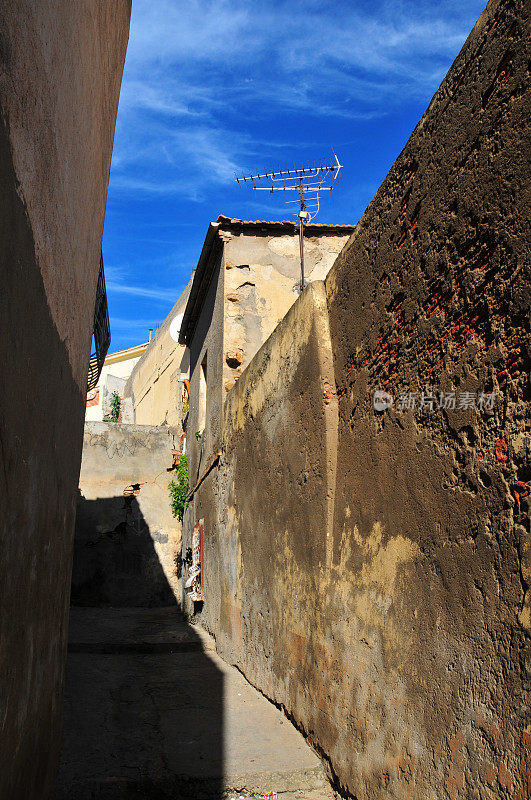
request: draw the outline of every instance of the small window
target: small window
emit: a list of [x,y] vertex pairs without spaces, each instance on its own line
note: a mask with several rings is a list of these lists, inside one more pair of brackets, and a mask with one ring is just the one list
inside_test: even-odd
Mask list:
[[207,358],[206,354],[200,367],[199,386],[199,398],[198,421],[198,428],[201,433],[205,429],[206,416],[207,392]]

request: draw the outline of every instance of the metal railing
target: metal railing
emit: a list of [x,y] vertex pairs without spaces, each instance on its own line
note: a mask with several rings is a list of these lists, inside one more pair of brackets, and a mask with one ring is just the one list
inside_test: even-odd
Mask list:
[[90,357],[87,384],[87,391],[94,389],[98,382],[111,339],[103,262],[103,257],[101,254],[100,262],[94,316],[93,335],[92,333],[93,345],[93,351]]

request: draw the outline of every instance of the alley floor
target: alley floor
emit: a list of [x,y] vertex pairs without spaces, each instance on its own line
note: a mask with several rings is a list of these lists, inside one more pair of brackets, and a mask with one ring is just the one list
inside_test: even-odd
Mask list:
[[334,797],[318,757],[282,713],[251,686],[240,673],[216,655],[214,641],[206,633],[184,621],[177,608],[71,608],[62,747],[60,768],[53,800],[125,800],[175,798],[227,798],[274,792],[283,800],[330,800]]

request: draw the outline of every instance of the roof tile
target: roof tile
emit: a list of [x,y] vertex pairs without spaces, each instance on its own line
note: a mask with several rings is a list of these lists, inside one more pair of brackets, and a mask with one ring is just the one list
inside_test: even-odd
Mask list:
[[[220,214],[217,219],[218,224],[253,226],[277,226],[297,227],[299,222],[292,220],[245,220],[237,218],[233,218]],[[317,228],[323,228],[342,229],[346,231],[352,231],[357,226],[354,224],[329,224],[317,222],[311,222],[307,225]]]

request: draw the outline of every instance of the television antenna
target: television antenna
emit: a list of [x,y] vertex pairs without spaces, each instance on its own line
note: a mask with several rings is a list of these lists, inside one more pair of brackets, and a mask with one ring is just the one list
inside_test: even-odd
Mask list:
[[[315,218],[320,208],[321,192],[331,192],[342,166],[334,152],[333,159],[328,162],[321,162],[312,166],[302,167],[248,175],[236,176],[236,183],[250,183],[254,191],[285,192],[293,192],[299,195],[298,199],[285,201],[291,205],[297,205],[299,210],[292,212],[299,218],[299,235],[301,278],[300,285],[300,291],[304,290],[304,227]],[[269,185],[260,185],[262,181],[267,181]]]

